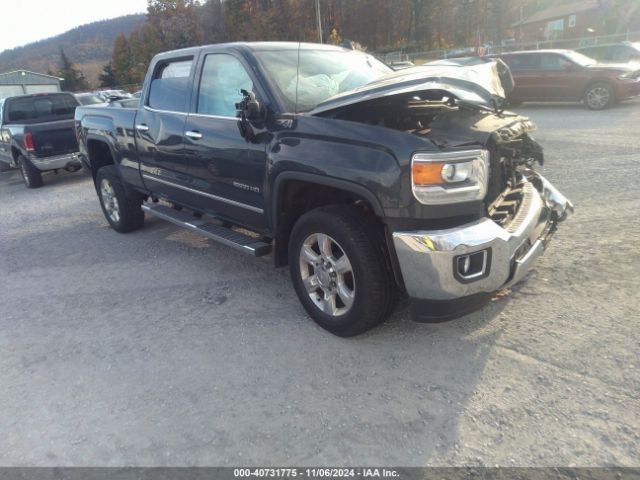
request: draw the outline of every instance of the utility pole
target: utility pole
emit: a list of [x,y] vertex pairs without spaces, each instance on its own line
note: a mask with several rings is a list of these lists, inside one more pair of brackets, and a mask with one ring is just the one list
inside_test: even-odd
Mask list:
[[320,0],[315,0],[316,8],[316,13],[318,28],[319,39],[319,43],[323,43],[322,25],[320,11]]

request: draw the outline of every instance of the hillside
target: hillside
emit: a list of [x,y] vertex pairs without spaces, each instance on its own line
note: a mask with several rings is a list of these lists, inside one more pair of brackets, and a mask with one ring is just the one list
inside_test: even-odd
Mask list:
[[115,39],[121,33],[128,35],[137,27],[144,23],[146,15],[138,14],[125,16],[84,25],[73,29],[60,35],[9,50],[0,53],[0,72],[5,72],[17,69],[24,69],[42,73],[46,73],[50,69],[55,71],[58,67],[60,48],[63,48],[70,59],[86,76],[90,83],[95,84],[104,64],[110,60]]

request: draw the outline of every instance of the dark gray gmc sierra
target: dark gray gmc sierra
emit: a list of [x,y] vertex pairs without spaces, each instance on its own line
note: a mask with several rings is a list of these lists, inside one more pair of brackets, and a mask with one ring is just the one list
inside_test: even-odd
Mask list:
[[493,292],[519,282],[548,243],[559,223],[573,210],[572,204],[532,167],[543,162],[542,147],[529,135],[536,127],[527,118],[501,109],[505,95],[494,63],[472,66],[415,67],[396,72],[366,53],[323,45],[288,43],[232,43],[191,48],[157,55],[151,62],[139,101],[114,102],[108,106],[81,106],[76,109],[75,124],[83,165],[93,176],[101,206],[108,222],[119,233],[141,228],[146,212],[255,256],[272,253],[275,266],[289,265],[295,290],[306,311],[321,326],[339,336],[356,335],[383,321],[390,313],[399,294],[408,294],[415,319],[449,318],[479,307]]

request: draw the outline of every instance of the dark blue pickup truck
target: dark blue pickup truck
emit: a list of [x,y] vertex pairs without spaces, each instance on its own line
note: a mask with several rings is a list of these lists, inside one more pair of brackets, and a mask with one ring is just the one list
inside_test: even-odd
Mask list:
[[529,135],[535,127],[527,118],[500,109],[505,96],[493,63],[469,67],[417,67],[396,72],[366,53],[322,45],[289,43],[233,43],[192,48],[160,54],[151,62],[140,100],[76,108],[75,123],[83,164],[93,176],[104,215],[116,232],[128,232],[142,227],[146,212],[258,257],[272,252],[275,266],[289,265],[296,294],[311,317],[323,327],[340,336],[358,335],[388,317],[399,294],[408,294],[416,319],[448,318],[478,307],[491,293],[520,281],[573,207],[569,201],[532,168],[543,161],[542,147]]
[[0,171],[5,171],[13,167],[20,168],[25,184],[29,188],[37,188],[43,185],[42,172],[61,170],[75,171],[81,168],[78,152],[78,144],[75,134],[73,116],[78,103],[71,93],[42,93],[11,97],[0,100]]

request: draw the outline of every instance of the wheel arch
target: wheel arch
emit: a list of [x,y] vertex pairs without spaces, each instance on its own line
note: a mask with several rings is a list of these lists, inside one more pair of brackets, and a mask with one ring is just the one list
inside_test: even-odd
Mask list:
[[112,146],[106,139],[100,136],[89,134],[86,139],[86,143],[87,155],[92,175],[95,183],[97,173],[100,168],[107,165],[117,165],[116,156]]
[[[285,266],[288,261],[288,239],[294,224],[301,215],[314,208],[334,204],[358,204],[377,218],[382,218],[384,214],[383,207],[373,192],[365,187],[350,181],[303,172],[283,172],[277,176],[273,183],[269,222],[275,239],[274,262],[276,266]],[[288,201],[288,208],[284,208]]]
[[617,101],[617,95],[616,88],[613,82],[609,78],[605,77],[598,77],[590,80],[585,87],[582,93],[581,99],[585,99],[588,92],[593,86],[600,84],[605,84],[609,86],[614,96],[614,102]]
[[15,164],[17,165],[18,163],[18,157],[20,156],[24,156],[23,152],[15,145],[12,145],[11,148],[11,155]]

